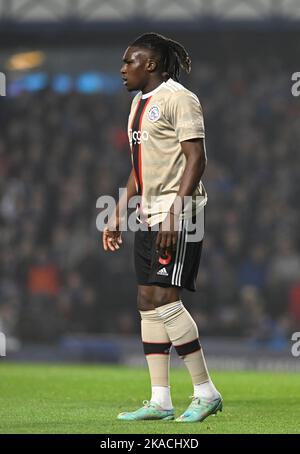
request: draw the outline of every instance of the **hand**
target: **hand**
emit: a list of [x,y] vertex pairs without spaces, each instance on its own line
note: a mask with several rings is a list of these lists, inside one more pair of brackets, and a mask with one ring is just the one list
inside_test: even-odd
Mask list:
[[175,249],[177,244],[178,236],[179,216],[172,212],[169,212],[165,220],[161,223],[160,228],[156,240],[156,250],[163,254],[169,249],[171,248]]
[[121,232],[117,230],[110,230],[109,227],[105,227],[104,231],[103,232],[103,247],[105,251],[112,250],[110,251],[115,251],[119,249],[121,244],[122,244]]

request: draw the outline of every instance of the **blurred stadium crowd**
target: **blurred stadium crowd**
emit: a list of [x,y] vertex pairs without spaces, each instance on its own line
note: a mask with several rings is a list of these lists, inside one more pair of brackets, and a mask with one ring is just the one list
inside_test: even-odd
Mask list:
[[[117,196],[119,187],[125,187],[130,170],[129,149],[126,132],[127,119],[131,98],[124,90],[110,95],[101,94],[89,95],[74,93],[62,95],[46,89],[36,93],[24,93],[16,97],[1,100],[0,109],[0,251],[0,331],[27,341],[53,341],[67,333],[102,333],[113,332],[130,335],[139,331],[138,315],[135,308],[136,293],[132,254],[133,234],[126,232],[123,249],[112,255],[102,250],[101,235],[96,229],[96,200],[101,195],[107,194]],[[209,198],[206,214],[206,235],[196,294],[186,294],[185,299],[199,326],[202,335],[246,336],[256,342],[279,346],[300,324],[300,293],[299,212],[297,206],[300,195],[299,184],[300,103],[290,93],[290,75],[277,60],[267,59],[262,63],[254,60],[222,67],[209,62],[194,62],[192,74],[184,83],[199,95],[204,111],[207,135],[208,164],[204,179]]]

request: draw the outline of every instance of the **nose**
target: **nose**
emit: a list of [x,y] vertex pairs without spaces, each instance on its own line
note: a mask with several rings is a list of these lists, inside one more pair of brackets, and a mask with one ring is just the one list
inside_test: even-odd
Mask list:
[[125,67],[124,69],[125,65],[122,65],[120,69],[121,74],[124,75],[125,73]]

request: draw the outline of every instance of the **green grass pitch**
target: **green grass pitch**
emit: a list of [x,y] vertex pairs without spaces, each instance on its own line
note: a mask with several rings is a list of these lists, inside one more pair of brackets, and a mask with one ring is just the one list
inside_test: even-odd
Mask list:
[[[13,434],[36,433],[68,434],[72,433],[115,434],[203,434],[226,433],[300,433],[300,379],[298,373],[226,372],[212,372],[212,376],[224,399],[224,407],[223,412],[200,423],[181,424],[170,421],[149,421],[129,422],[119,421],[115,419],[119,412],[138,408],[144,399],[149,399],[149,380],[146,368],[133,368],[117,366],[20,364],[5,363],[1,359],[0,368],[0,433]],[[178,416],[188,405],[192,388],[189,376],[185,369],[171,369],[172,398]]]

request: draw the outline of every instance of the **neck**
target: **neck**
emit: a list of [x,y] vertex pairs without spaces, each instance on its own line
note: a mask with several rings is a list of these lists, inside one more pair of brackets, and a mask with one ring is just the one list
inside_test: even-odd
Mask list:
[[152,91],[164,82],[164,80],[163,76],[161,76],[149,81],[142,90],[141,90],[143,94],[146,94]]

